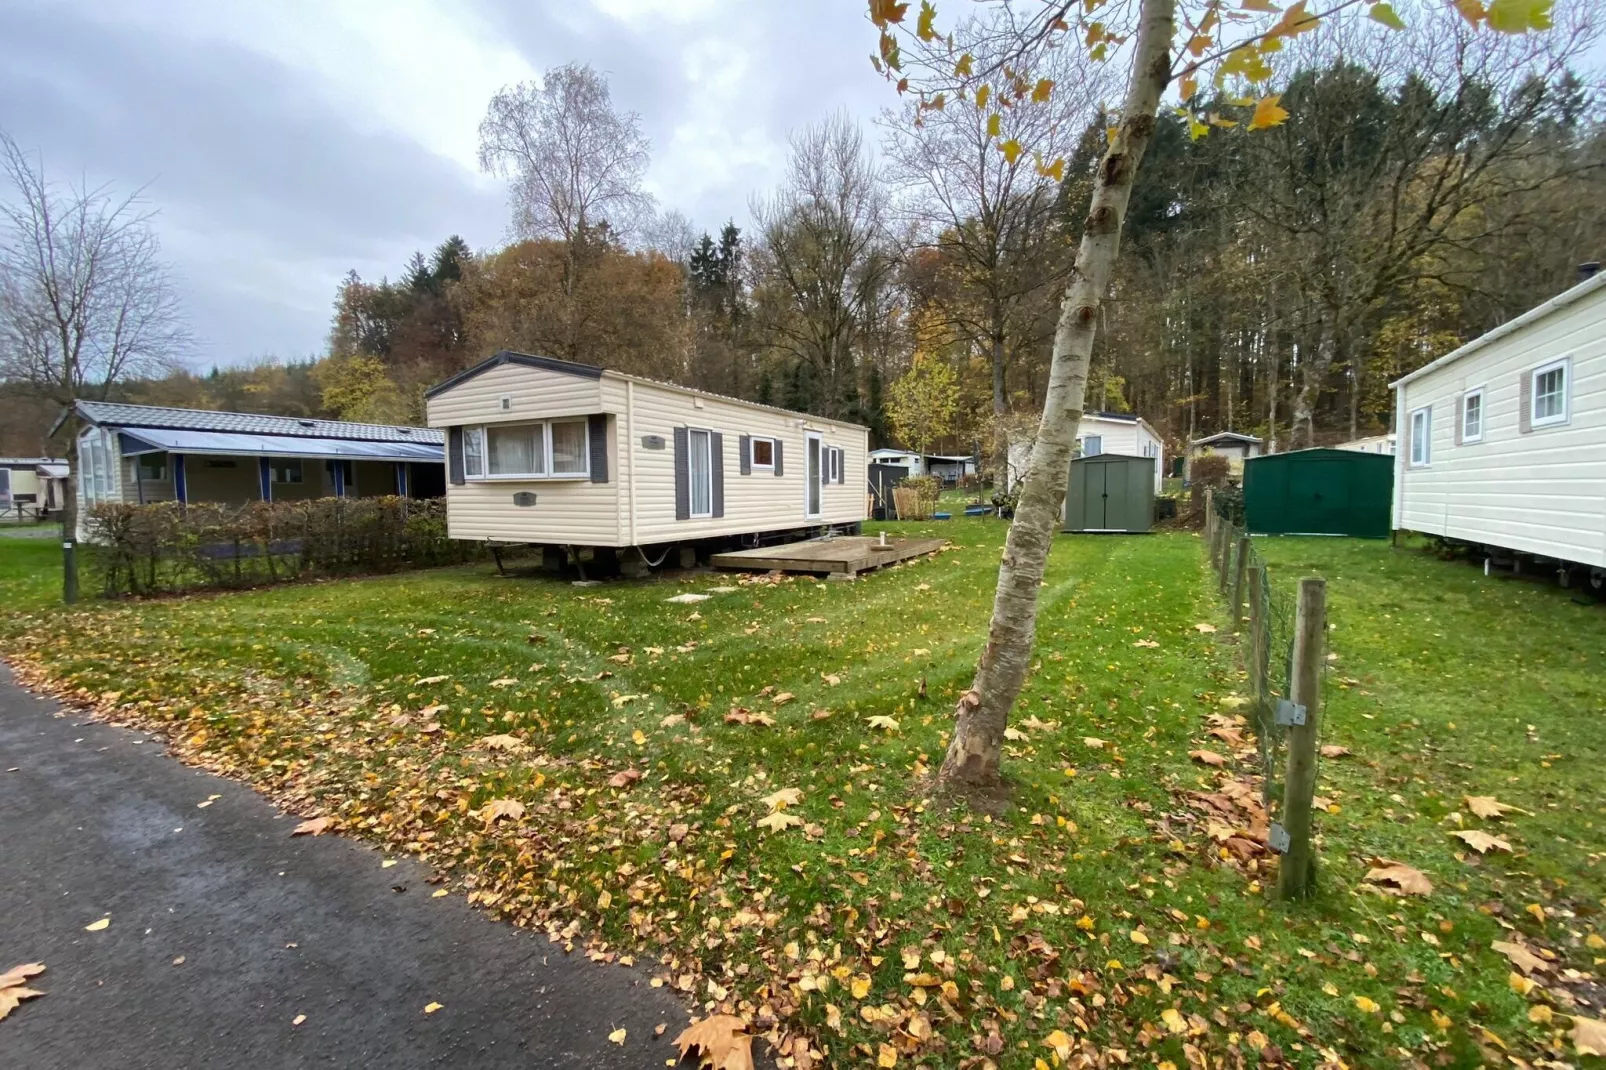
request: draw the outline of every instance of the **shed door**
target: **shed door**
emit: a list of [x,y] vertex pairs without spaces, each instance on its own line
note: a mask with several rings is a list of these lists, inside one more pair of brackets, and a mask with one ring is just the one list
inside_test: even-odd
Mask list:
[[1290,481],[1290,491],[1298,499],[1291,511],[1298,519],[1296,530],[1301,532],[1342,534],[1347,531],[1350,502],[1349,485],[1349,467],[1342,459],[1312,458],[1305,461],[1306,469]]
[[1110,466],[1102,463],[1093,463],[1080,466],[1086,471],[1085,493],[1083,498],[1084,510],[1082,526],[1085,530],[1102,530],[1107,528],[1108,504],[1108,488],[1107,473]]

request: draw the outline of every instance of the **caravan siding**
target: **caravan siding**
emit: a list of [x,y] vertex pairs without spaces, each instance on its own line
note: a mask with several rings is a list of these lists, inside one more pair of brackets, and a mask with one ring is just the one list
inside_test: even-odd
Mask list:
[[[452,538],[610,547],[620,547],[855,522],[866,518],[867,429],[606,372],[600,379],[513,362],[497,365],[443,389],[428,401],[428,425],[443,429],[605,414],[609,481],[542,479],[472,479],[448,485],[448,531]],[[676,429],[704,429],[721,435],[721,516],[676,519]],[[807,432],[818,432],[823,447],[843,450],[841,480],[822,485],[818,516],[804,511]],[[742,436],[771,438],[780,443],[780,472],[756,468],[742,475]],[[515,494],[534,493],[535,505],[516,505]]]
[[[861,521],[866,515],[868,440],[866,429],[798,414],[788,414],[664,387],[635,383],[633,457],[639,466],[635,481],[635,543],[641,544]],[[676,520],[673,438],[676,427],[704,428],[722,435],[724,517]],[[820,516],[805,515],[807,432],[818,432],[822,448],[844,450],[842,480],[822,485]],[[740,440],[742,435],[773,438],[781,443],[781,475],[760,468],[741,475]],[[640,441],[644,435],[661,435],[669,445],[663,450],[644,450]]]
[[[1397,386],[1395,527],[1595,566],[1606,566],[1606,289],[1598,289],[1574,303],[1555,310],[1434,371]],[[1560,359],[1569,361],[1566,421],[1523,431],[1524,378],[1535,369]],[[1465,395],[1482,390],[1483,431],[1480,440],[1458,442],[1457,427]],[[1430,412],[1427,457],[1413,464],[1412,417],[1419,409]]]
[[1154,475],[1154,489],[1156,494],[1161,492],[1164,467],[1162,441],[1140,420],[1120,420],[1085,414],[1078,425],[1077,440],[1082,446],[1082,454],[1087,455],[1086,439],[1090,436],[1100,437],[1100,453],[1139,457],[1151,457],[1155,458]]

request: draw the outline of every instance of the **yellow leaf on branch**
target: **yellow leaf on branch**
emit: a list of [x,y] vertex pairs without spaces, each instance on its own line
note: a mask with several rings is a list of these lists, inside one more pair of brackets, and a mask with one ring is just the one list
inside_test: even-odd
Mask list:
[[1551,11],[1554,0],[1490,0],[1485,11],[1485,21],[1490,28],[1498,32],[1510,34],[1520,34],[1552,28]]
[[1270,95],[1257,101],[1253,115],[1248,125],[1248,130],[1258,130],[1280,125],[1289,118],[1289,112],[1281,107],[1279,95]]
[[1399,30],[1404,30],[1406,26],[1391,4],[1386,2],[1374,3],[1369,9],[1368,15],[1371,19],[1392,29]]
[[1033,89],[1031,95],[1033,102],[1038,103],[1046,103],[1050,98],[1055,83],[1050,79],[1044,78],[1038,80]]

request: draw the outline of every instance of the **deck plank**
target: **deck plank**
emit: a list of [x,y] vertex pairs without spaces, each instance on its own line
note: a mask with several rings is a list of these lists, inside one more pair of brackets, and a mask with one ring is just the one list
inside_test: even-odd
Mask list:
[[881,546],[877,538],[865,536],[839,536],[829,540],[821,539],[716,554],[710,559],[713,567],[740,570],[842,573],[851,574],[892,564],[939,550],[947,544],[945,539],[889,539],[886,546]]

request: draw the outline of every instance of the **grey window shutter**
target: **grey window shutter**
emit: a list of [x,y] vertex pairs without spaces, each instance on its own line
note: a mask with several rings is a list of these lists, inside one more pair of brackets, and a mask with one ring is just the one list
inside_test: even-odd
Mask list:
[[739,439],[739,470],[741,475],[751,475],[751,436],[741,435]]
[[1533,377],[1532,371],[1523,371],[1519,378],[1519,431],[1525,434],[1532,432],[1532,399]]
[[846,478],[845,449],[841,448],[836,448],[837,458],[835,471],[836,473],[836,480],[838,484],[845,484]]
[[590,414],[588,418],[588,429],[590,464],[590,480],[594,483],[607,483],[609,479],[608,433],[608,418],[606,414]]
[[783,440],[776,438],[773,441],[773,475],[779,477],[784,474],[783,459]]
[[447,429],[447,455],[449,482],[454,485],[462,485],[466,483],[464,460],[464,430],[462,426],[452,426]]
[[723,482],[724,470],[723,435],[718,432],[710,432],[711,465],[711,486],[712,518],[720,518],[724,516],[724,489]]
[[688,428],[684,427],[676,427],[673,434],[674,452],[673,460],[675,487],[675,515],[677,520],[690,520]]
[[1455,398],[1454,417],[1454,443],[1457,447],[1463,444],[1463,437],[1465,410],[1465,394],[1457,394]]

